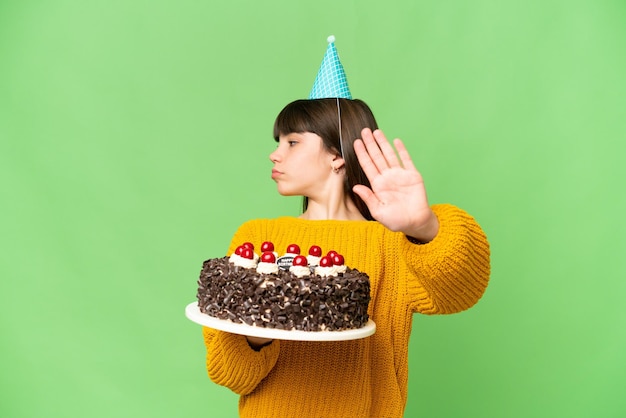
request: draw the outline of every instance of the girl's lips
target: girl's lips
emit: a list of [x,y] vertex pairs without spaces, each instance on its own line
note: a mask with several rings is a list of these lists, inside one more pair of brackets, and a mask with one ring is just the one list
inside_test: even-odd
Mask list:
[[281,172],[275,169],[272,169],[272,171],[271,175],[272,179],[276,179],[280,174],[282,174]]

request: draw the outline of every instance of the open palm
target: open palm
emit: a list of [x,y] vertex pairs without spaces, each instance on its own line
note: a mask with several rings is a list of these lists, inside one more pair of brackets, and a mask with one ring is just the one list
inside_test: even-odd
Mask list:
[[432,239],[436,233],[436,219],[429,206],[422,177],[415,167],[402,141],[397,138],[394,142],[397,154],[381,130],[377,130],[373,132],[369,129],[364,129],[360,140],[355,141],[354,148],[359,162],[370,182],[371,189],[364,185],[357,185],[353,189],[364,201],[375,219],[392,231],[400,231],[411,236],[419,236],[427,240]]

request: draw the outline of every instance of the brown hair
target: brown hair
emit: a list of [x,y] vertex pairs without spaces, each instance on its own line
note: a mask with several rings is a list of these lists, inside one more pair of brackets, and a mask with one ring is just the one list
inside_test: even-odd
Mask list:
[[[297,100],[288,104],[278,115],[274,124],[273,135],[277,142],[280,135],[309,132],[316,134],[322,138],[323,145],[327,151],[339,155],[343,154],[345,162],[345,171],[344,192],[354,203],[362,215],[369,220],[373,219],[366,205],[359,196],[352,191],[353,186],[360,183],[370,188],[370,184],[357,159],[353,146],[354,140],[361,137],[361,129],[368,128],[374,130],[378,128],[374,115],[366,103],[358,99],[339,99],[332,98],[328,99]],[[342,142],[340,144],[339,127],[338,103],[341,115],[341,136]],[[303,211],[308,207],[308,198],[304,196]]]

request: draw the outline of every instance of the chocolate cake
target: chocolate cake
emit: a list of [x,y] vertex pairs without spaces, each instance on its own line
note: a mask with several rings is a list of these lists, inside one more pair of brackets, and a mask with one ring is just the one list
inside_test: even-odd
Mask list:
[[[328,256],[320,257],[310,253],[319,253],[319,246],[309,251],[309,259],[296,253],[290,253],[277,259],[273,249],[264,251],[260,258],[241,246],[233,256],[205,260],[199,277],[197,298],[200,311],[210,316],[253,326],[288,330],[319,331],[335,331],[362,328],[369,320],[367,311],[370,299],[370,284],[368,275],[343,265],[343,257],[331,251]],[[270,249],[267,242],[261,248]],[[298,246],[290,246],[291,252]]]

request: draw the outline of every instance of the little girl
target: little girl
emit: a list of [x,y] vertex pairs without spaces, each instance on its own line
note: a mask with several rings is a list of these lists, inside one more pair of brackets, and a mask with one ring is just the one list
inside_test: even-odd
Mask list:
[[340,97],[298,100],[287,105],[279,114],[274,124],[274,137],[279,146],[269,156],[273,164],[271,176],[282,196],[300,195],[305,199],[301,216],[252,220],[243,224],[233,236],[228,255],[243,242],[272,241],[278,250],[296,242],[304,248],[314,245],[334,249],[343,255],[347,265],[369,274],[371,285],[370,317],[376,324],[376,334],[363,339],[330,342],[274,340],[249,337],[203,328],[207,354],[207,369],[211,380],[240,394],[239,411],[241,417],[347,417],[402,417],[407,399],[408,345],[414,313],[447,314],[468,309],[480,299],[488,283],[490,271],[489,245],[481,228],[471,216],[453,205],[429,205],[422,178],[401,141],[389,142],[378,126],[370,109],[363,101]]

